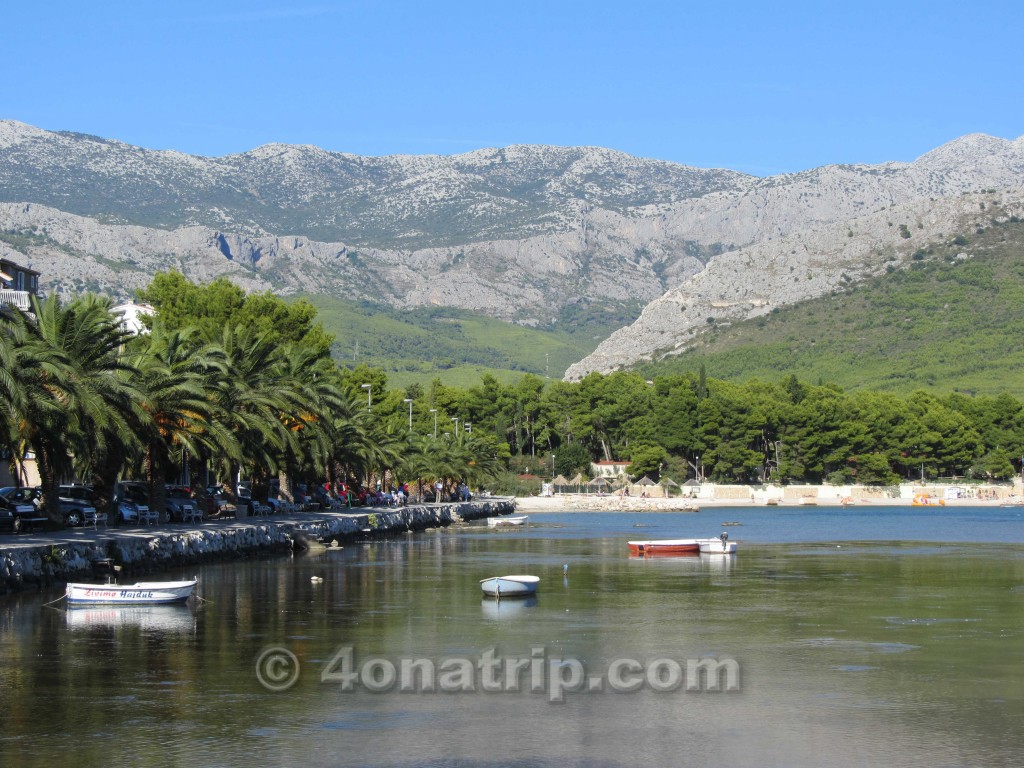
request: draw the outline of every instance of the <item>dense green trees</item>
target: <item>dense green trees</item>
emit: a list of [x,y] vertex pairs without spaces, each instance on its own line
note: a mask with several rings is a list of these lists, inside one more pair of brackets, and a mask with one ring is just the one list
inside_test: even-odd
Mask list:
[[[4,306],[0,315],[0,447],[15,458],[35,453],[50,516],[57,518],[56,489],[60,481],[76,476],[92,483],[105,504],[110,502],[119,477],[147,478],[152,506],[161,511],[164,485],[189,468],[195,486],[210,476],[233,487],[236,477],[251,479],[259,495],[276,476],[286,498],[296,483],[397,481],[424,478],[442,481],[449,491],[461,480],[483,484],[506,466],[508,445],[488,432],[453,431],[454,413],[464,412],[466,392],[436,390],[449,407],[443,410],[445,432],[435,438],[424,422],[427,409],[417,406],[417,431],[409,430],[409,398],[419,404],[427,399],[421,388],[389,390],[384,372],[362,368],[340,370],[329,357],[330,341],[307,304],[290,305],[268,294],[247,295],[223,279],[202,288],[172,274],[158,276],[143,295],[157,310],[149,333],[134,338],[123,331],[107,300],[87,295],[65,304],[54,297],[36,302],[30,315]],[[487,392],[474,406],[484,419],[496,416]],[[430,445],[414,442],[414,436],[430,431]]]
[[649,382],[635,373],[592,374],[575,384],[528,375],[511,385],[486,375],[479,385],[461,390],[435,381],[428,387],[389,388],[385,372],[363,366],[341,370],[329,357],[330,342],[308,304],[288,304],[268,294],[247,295],[224,280],[197,287],[174,273],[158,276],[142,295],[158,309],[150,334],[131,339],[121,330],[106,301],[89,295],[65,304],[53,298],[35,304],[35,319],[9,308],[0,309],[0,443],[12,455],[36,454],[50,508],[59,479],[75,474],[111,491],[118,476],[146,477],[159,509],[163,485],[187,465],[230,482],[241,473],[262,490],[276,477],[286,497],[297,482],[442,482],[449,491],[461,480],[490,486],[512,465],[574,475],[595,459],[627,460],[632,475],[683,480],[696,474],[720,482],[814,482],[892,484],[904,479],[967,476],[1002,480],[1019,471],[1024,449],[1024,405],[1012,397],[937,396],[920,390],[907,397],[808,384],[791,375],[778,383],[721,381],[699,374],[662,375]]

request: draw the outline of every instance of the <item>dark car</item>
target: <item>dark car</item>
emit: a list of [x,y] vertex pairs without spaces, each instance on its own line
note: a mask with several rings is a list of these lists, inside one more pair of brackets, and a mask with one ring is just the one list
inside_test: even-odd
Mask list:
[[34,504],[40,493],[39,488],[26,486],[9,486],[0,488],[0,497],[19,503],[23,503]]
[[203,514],[197,500],[193,498],[191,489],[185,486],[177,485],[165,485],[166,494],[165,505],[169,522],[183,522],[189,519],[194,519],[193,513],[188,510],[199,510],[199,515]]
[[65,526],[76,527],[95,519],[96,509],[93,500],[93,492],[91,486],[81,485],[61,485],[58,490],[59,496],[59,506]]
[[0,530],[18,532],[30,521],[34,522],[38,517],[35,507],[30,501],[16,500],[13,496],[9,497],[0,495]]

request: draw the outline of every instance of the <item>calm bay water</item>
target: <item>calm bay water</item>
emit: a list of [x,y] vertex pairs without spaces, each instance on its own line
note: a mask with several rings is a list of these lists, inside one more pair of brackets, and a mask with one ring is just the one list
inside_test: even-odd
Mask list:
[[[539,766],[727,765],[734,766],[1019,766],[1024,749],[1024,510],[1016,508],[873,508],[717,508],[695,514],[535,514],[526,530],[497,531],[471,526],[349,546],[334,552],[198,568],[203,604],[180,608],[64,610],[43,606],[59,592],[0,597],[0,764],[100,766]],[[519,691],[376,692],[320,679],[351,646],[355,669],[385,673],[404,659],[478,661],[492,648],[497,659],[566,660],[553,674],[567,675],[576,662],[589,675],[604,675],[617,659],[637,660],[736,659],[742,683],[735,692],[583,691],[566,693],[562,704],[549,701],[551,688],[530,693],[528,673]],[[742,522],[728,531],[741,545],[735,558],[629,558],[626,539],[716,535],[722,522]],[[501,573],[533,573],[542,578],[536,601],[483,600],[477,581]],[[293,653],[300,671],[295,685],[275,693],[259,683],[256,660],[264,651]],[[290,667],[263,666],[265,680]]]

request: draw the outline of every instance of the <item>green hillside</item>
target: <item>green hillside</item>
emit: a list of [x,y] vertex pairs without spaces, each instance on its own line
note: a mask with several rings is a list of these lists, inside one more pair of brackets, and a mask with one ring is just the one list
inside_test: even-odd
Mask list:
[[602,338],[636,318],[641,304],[619,305],[581,303],[567,308],[552,326],[545,328],[529,328],[498,320],[466,310],[441,307],[397,310],[370,303],[311,294],[302,296],[316,307],[324,328],[335,336],[332,354],[341,365],[364,364],[386,370],[391,385],[402,386],[417,382],[425,384],[438,377],[449,386],[469,386],[479,382],[482,373],[489,373],[507,383],[527,373],[560,378],[568,366],[591,352]]
[[1024,223],[1013,219],[918,251],[909,269],[895,271],[831,296],[772,311],[769,315],[724,327],[708,326],[698,347],[680,356],[637,367],[648,378],[660,373],[698,371],[703,364],[709,377],[742,381],[755,378],[774,381],[792,373],[802,380],[832,382],[848,389],[871,389],[904,394],[924,388],[940,392],[1008,393],[1024,397],[1024,333]]

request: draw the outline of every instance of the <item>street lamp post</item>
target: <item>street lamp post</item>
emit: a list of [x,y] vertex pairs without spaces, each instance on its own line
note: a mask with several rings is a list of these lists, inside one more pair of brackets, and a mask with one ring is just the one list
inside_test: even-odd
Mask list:
[[368,412],[372,412],[372,384],[365,383],[360,386],[367,391],[368,399]]
[[433,438],[436,439],[437,435],[437,413],[438,409],[434,408],[431,408],[430,411],[433,414],[434,420]]
[[555,460],[556,456],[553,452],[551,458],[552,465],[551,463],[552,469],[552,480],[554,479],[555,475]]
[[413,431],[412,430],[412,406],[413,400],[410,398],[405,398],[404,400],[408,405],[408,410],[409,414],[408,419],[409,432]]
[[459,424],[460,419],[457,417],[452,417],[451,419],[454,423],[454,433],[457,437],[458,434],[458,430]]

